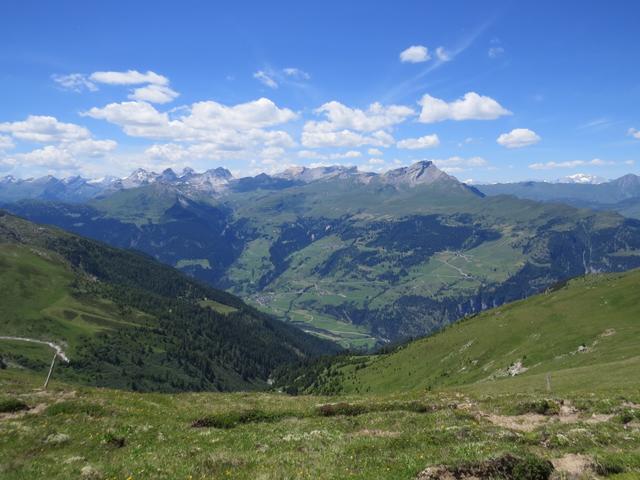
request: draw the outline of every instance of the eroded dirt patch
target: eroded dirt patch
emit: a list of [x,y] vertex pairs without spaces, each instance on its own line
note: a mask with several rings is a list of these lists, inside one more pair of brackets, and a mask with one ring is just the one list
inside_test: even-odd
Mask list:
[[585,455],[575,454],[568,454],[551,461],[556,471],[564,474],[570,478],[579,478],[585,474],[593,471],[594,462],[592,458]]
[[474,479],[479,480],[498,478],[513,480],[528,478],[539,480],[548,480],[554,470],[553,464],[546,460],[531,456],[526,458],[517,457],[508,453],[498,457],[479,462],[462,464],[457,466],[450,466],[440,465],[428,467],[417,475],[416,480],[470,480]]

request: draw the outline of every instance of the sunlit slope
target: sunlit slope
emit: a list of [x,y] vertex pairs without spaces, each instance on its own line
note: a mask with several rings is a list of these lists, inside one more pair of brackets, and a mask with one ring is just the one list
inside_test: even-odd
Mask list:
[[635,270],[624,274],[591,275],[572,280],[562,288],[491,310],[448,327],[440,333],[411,343],[393,353],[371,358],[363,369],[351,365],[343,368],[344,379],[342,383],[344,391],[377,392],[457,386],[475,384],[474,388],[499,391],[508,390],[547,389],[547,375],[552,388],[589,389],[591,384],[640,382],[637,372],[640,364],[640,271]]
[[46,347],[9,338],[18,337],[44,342],[52,342],[64,349],[72,362],[59,368],[59,375],[68,380],[96,385],[141,390],[181,391],[186,390],[229,390],[265,388],[272,369],[311,356],[335,351],[338,347],[256,311],[232,295],[200,284],[181,273],[142,254],[121,250],[59,230],[38,225],[0,211],[0,338],[0,361],[11,369],[47,370],[51,356]]

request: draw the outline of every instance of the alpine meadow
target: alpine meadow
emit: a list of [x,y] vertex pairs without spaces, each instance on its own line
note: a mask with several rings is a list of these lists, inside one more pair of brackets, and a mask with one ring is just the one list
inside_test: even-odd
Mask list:
[[7,0],[0,18],[0,479],[156,480],[201,479],[551,480],[640,479],[640,77],[636,48],[640,40],[640,5],[632,1],[472,1],[232,2],[172,1],[104,2]]

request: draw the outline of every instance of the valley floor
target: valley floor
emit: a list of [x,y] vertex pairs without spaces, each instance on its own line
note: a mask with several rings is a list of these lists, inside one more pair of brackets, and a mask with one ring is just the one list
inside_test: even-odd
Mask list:
[[[239,393],[229,394],[147,394],[73,386],[53,382],[48,391],[40,390],[41,377],[13,370],[0,370],[0,455],[0,477],[7,480],[28,479],[209,479],[213,478],[260,479],[414,479],[447,478],[448,472],[461,478],[471,473],[484,479],[498,471],[509,471],[507,478],[547,478],[549,460],[556,467],[552,478],[640,478],[640,392],[635,384],[627,388],[569,394],[539,392],[501,394],[496,381],[491,391],[473,388],[454,391],[332,397],[291,397],[280,394]],[[446,464],[446,470],[433,467]]]

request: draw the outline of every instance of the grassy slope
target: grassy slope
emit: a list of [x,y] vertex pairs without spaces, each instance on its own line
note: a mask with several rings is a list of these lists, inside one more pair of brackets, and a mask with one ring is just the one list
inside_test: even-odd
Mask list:
[[[126,479],[198,479],[221,478],[244,479],[412,479],[428,465],[481,461],[508,452],[520,456],[530,455],[553,460],[570,453],[583,454],[622,473],[607,478],[622,480],[637,478],[640,470],[640,424],[636,419],[625,425],[620,414],[629,411],[628,402],[640,402],[637,384],[620,384],[616,390],[594,390],[589,397],[574,393],[561,397],[579,408],[578,417],[570,423],[555,422],[549,417],[542,425],[525,432],[490,422],[486,414],[500,414],[507,421],[524,402],[544,398],[539,396],[441,392],[332,397],[289,397],[278,394],[142,394],[114,390],[72,387],[54,381],[48,393],[38,390],[41,379],[23,373],[0,371],[0,400],[19,399],[34,409],[29,413],[12,417],[0,413],[0,476],[5,480],[91,478]],[[223,421],[251,411],[257,420],[230,428],[192,428],[192,422],[206,417]],[[326,417],[318,414],[318,404],[341,401],[361,409],[361,413]],[[601,423],[591,423],[592,413],[613,414]],[[415,412],[415,405],[434,409],[425,413]],[[99,473],[94,477],[86,473],[89,466]]]
[[[564,391],[590,390],[598,384],[607,385],[621,383],[640,367],[640,303],[637,298],[640,287],[640,270],[622,274],[592,275],[572,280],[564,288],[497,308],[450,326],[438,334],[413,342],[391,354],[371,357],[365,368],[345,367],[344,390],[348,392],[362,391],[381,392],[467,385],[466,389],[482,391],[501,390],[521,391],[530,390],[545,391],[547,373],[551,374],[552,389]],[[519,361],[529,370],[514,377],[506,378],[506,368]],[[582,344],[587,351],[578,352]]]
[[[77,277],[63,260],[54,254],[23,245],[0,243],[0,313],[3,335],[22,336],[58,342],[66,346],[66,351],[72,355],[75,349],[81,342],[81,335],[92,335],[105,330],[133,325],[118,314],[116,306],[109,300],[98,298],[72,296],[72,284]],[[141,312],[135,312],[141,319],[146,316]],[[31,348],[28,344],[22,344],[25,349]]]
[[[71,359],[71,365],[62,369],[65,378],[84,383],[126,388],[183,390],[214,389],[227,390],[265,388],[269,372],[284,361],[335,350],[334,345],[303,334],[298,330],[252,310],[236,297],[199,284],[172,269],[141,255],[116,249],[54,229],[46,228],[0,212],[0,335],[27,337],[61,344]],[[0,340],[0,355],[13,366],[19,365],[37,371],[47,370],[51,354],[26,342]]]

